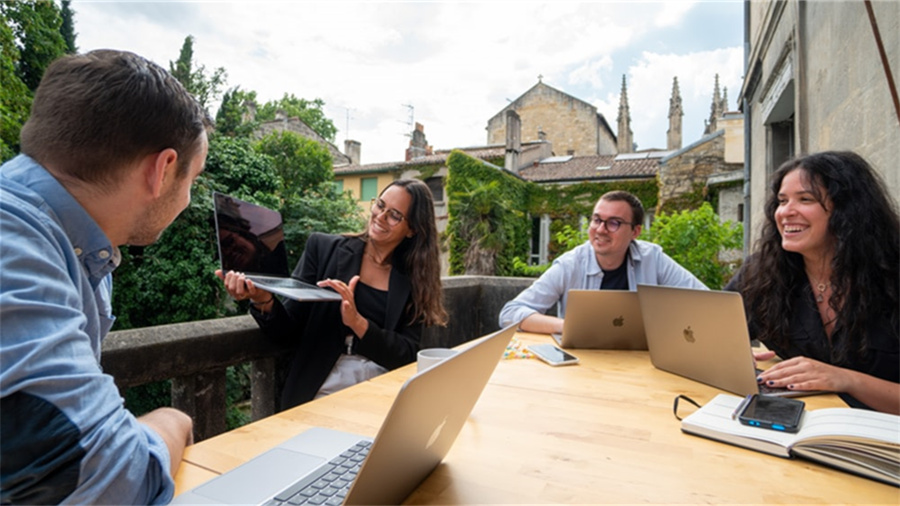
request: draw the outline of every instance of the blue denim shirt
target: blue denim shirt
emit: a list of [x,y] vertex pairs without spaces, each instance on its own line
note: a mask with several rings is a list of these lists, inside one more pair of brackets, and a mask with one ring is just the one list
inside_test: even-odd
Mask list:
[[127,411],[112,377],[103,373],[100,365],[101,343],[115,320],[111,313],[112,273],[120,258],[118,249],[111,244],[100,227],[54,177],[31,158],[21,154],[0,167],[0,404],[0,503],[140,504],[170,502],[174,491],[168,450],[162,438]]
[[[557,304],[557,315],[564,319],[568,293],[569,289],[588,289],[597,290],[601,288],[603,272],[598,263],[590,242],[586,242],[556,258],[550,267],[528,288],[524,290],[515,298],[504,305],[499,316],[499,325],[503,327],[521,321],[535,313],[544,313]],[[662,248],[653,243],[634,239],[630,244],[626,259],[629,291],[635,291],[638,284],[659,285],[703,289],[707,288],[701,281],[663,252]]]

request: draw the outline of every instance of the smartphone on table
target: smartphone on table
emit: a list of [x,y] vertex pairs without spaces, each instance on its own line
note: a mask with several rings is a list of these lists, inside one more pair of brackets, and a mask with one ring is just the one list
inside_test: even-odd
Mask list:
[[579,359],[558,347],[552,344],[542,343],[540,344],[532,344],[526,347],[528,350],[543,361],[552,366],[556,366],[577,364]]
[[750,394],[736,411],[739,420],[742,424],[785,432],[794,433],[799,430],[803,414],[805,410],[805,402],[796,399],[757,394]]

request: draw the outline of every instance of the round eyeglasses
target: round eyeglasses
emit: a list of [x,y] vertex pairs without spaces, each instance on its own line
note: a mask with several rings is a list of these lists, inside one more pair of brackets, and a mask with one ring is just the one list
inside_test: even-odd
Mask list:
[[610,218],[605,220],[596,215],[591,217],[590,226],[594,228],[599,228],[603,224],[605,224],[606,228],[609,232],[615,232],[623,225],[633,225],[635,224],[616,218]]
[[404,215],[395,209],[389,208],[391,209],[386,208],[385,202],[379,198],[373,198],[371,202],[371,208],[373,216],[376,215],[380,215],[386,213],[386,220],[388,224],[393,227],[398,225],[405,219]]

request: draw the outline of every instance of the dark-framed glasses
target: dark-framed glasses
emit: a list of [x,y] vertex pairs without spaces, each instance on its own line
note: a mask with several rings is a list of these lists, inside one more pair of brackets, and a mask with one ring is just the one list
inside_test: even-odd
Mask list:
[[386,208],[385,202],[379,198],[373,198],[371,202],[371,208],[373,215],[378,215],[386,213],[386,220],[389,225],[393,227],[398,225],[405,219],[404,215],[395,209],[391,208]]
[[616,218],[602,219],[597,215],[593,215],[591,219],[590,223],[592,227],[599,228],[601,224],[605,224],[606,228],[609,232],[615,232],[623,225],[633,225],[633,223],[627,222],[623,220]]

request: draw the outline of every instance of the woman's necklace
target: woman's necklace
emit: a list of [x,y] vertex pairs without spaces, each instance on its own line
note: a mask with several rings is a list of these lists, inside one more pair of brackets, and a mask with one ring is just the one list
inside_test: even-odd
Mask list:
[[377,267],[381,269],[387,270],[391,269],[392,265],[389,261],[386,264],[384,261],[380,261],[375,257],[373,253],[371,253],[367,248],[364,252],[366,256],[370,258],[372,262]]
[[816,289],[818,292],[815,297],[817,302],[821,303],[825,300],[824,297],[825,292],[828,286],[824,283],[820,282],[816,284]]

